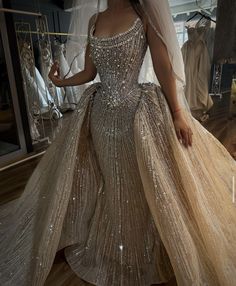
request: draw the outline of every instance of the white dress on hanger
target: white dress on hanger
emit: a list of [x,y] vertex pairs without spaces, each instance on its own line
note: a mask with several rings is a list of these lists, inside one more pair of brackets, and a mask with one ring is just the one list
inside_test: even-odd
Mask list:
[[[67,74],[69,70],[69,66],[68,63],[65,58],[64,53],[63,53],[65,48],[64,45],[56,41],[54,41],[53,50],[54,48],[54,59],[58,61],[59,63],[60,69],[60,73],[63,78],[66,74]],[[65,95],[64,99],[63,106],[65,109],[70,109],[74,110],[80,98],[80,96],[79,87],[73,86],[71,87],[65,87]],[[71,71],[68,75],[68,76],[72,76],[72,75]]]
[[43,78],[50,93],[53,96],[55,104],[59,107],[63,104],[63,98],[65,94],[65,92],[63,88],[56,87],[51,81],[48,76],[52,63],[53,65],[51,54],[51,50],[49,44],[46,42],[41,42],[39,43],[40,47],[40,69],[42,77]]
[[58,119],[62,117],[62,115],[55,105],[54,100],[49,92],[49,91],[38,69],[34,66],[33,69],[33,74],[28,70],[26,66],[22,67],[22,68],[25,75],[26,87],[27,95],[29,103],[30,108],[38,108],[40,113],[42,114],[43,118],[48,119],[52,118],[53,117],[54,119]]
[[213,61],[214,50],[215,38],[215,30],[216,26],[214,22],[209,22],[209,28],[205,30],[204,37],[204,38],[209,54],[211,64]]
[[186,82],[186,97],[192,113],[194,117],[199,118],[202,116],[203,112],[209,110],[213,105],[213,101],[209,94],[209,81],[210,77],[211,63],[209,54],[207,46],[204,38],[207,27],[201,26],[203,27],[194,27],[188,28],[188,41],[183,44],[182,50],[183,58],[185,66]]
[[62,117],[62,115],[55,105],[54,100],[49,91],[39,71],[36,67],[34,63],[34,56],[30,46],[27,42],[21,43],[20,52],[20,57],[22,73],[23,78],[24,82],[24,89],[26,96],[28,107],[30,113],[35,112],[38,114],[42,114],[43,118],[48,119],[52,118],[57,119]]

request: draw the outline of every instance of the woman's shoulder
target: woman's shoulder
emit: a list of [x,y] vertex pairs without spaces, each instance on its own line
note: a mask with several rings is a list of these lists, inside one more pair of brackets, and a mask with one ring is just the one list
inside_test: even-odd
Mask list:
[[89,28],[90,28],[97,23],[98,19],[100,20],[104,18],[105,17],[106,19],[106,9],[105,11],[99,12],[96,13],[92,15],[89,21]]
[[95,25],[96,20],[98,16],[98,13],[96,13],[92,15],[89,20],[89,27],[91,27],[94,23]]
[[144,30],[146,34],[148,26],[149,23],[148,18],[144,11],[141,10],[140,15],[138,15],[140,18],[143,24]]

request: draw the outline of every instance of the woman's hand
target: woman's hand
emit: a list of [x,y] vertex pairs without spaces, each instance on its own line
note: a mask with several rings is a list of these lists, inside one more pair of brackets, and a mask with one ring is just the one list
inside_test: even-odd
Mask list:
[[192,146],[192,137],[193,133],[191,129],[188,125],[182,113],[182,111],[179,111],[173,115],[173,121],[175,128],[177,136],[177,137],[182,144],[187,148],[189,147],[187,146]]
[[50,71],[48,75],[49,79],[53,82],[52,83],[58,87],[63,87],[63,79],[60,78],[60,68],[58,62],[56,61],[51,67]]

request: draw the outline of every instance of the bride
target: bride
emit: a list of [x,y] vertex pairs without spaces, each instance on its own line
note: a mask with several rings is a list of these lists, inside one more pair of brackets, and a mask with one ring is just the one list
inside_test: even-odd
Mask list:
[[[60,79],[59,65],[55,63],[52,67],[49,76],[57,87],[79,85],[93,81],[98,73],[101,81],[96,81],[85,90],[67,126],[63,127],[56,139],[48,149],[31,176],[21,197],[1,213],[0,268],[0,283],[5,286],[42,286],[50,271],[57,251],[64,250],[65,257],[72,270],[85,281],[97,286],[149,286],[153,284],[167,284],[176,278],[178,286],[231,286],[235,284],[236,274],[236,207],[234,203],[234,177],[236,173],[236,163],[220,142],[192,117],[183,94],[184,79],[183,64],[167,0],[108,0],[108,7],[96,14],[89,19],[84,69],[70,78]],[[97,1],[82,1],[79,6],[82,16],[77,18],[81,25],[87,24],[84,20],[86,3],[96,4]],[[153,74],[153,69],[161,87],[155,83],[140,83],[139,79],[149,79]]]

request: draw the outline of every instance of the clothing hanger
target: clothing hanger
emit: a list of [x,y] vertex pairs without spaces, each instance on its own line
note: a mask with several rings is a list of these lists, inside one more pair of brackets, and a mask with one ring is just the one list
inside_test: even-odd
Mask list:
[[204,13],[197,11],[196,13],[187,20],[186,21],[187,24],[189,22],[197,16],[200,15],[201,16],[200,20],[202,20],[204,18],[213,22],[216,23],[215,19],[214,21],[210,16],[204,14]]
[[[204,13],[205,14],[211,16],[211,12],[209,11],[205,8],[200,5],[199,1],[199,0],[195,0],[196,4],[195,2],[196,5],[199,9],[199,11],[203,11]],[[211,0],[211,4],[209,8],[207,9],[211,9],[213,5],[213,0]],[[202,2],[202,0],[200,0],[200,2]]]
[[208,28],[206,27],[210,28],[211,24],[211,21],[208,19],[204,17],[201,17],[197,22],[195,25],[195,28],[199,27],[203,27]]
[[[217,22],[211,18],[210,15],[211,15],[209,11],[200,6],[200,3],[199,5],[198,0],[196,0],[196,6],[201,10],[199,11],[198,11],[186,21],[186,23],[189,22],[197,16],[199,16],[200,14],[201,17],[197,23],[198,23],[204,18],[215,23]],[[185,27],[187,28],[186,25]],[[212,5],[212,2],[211,3]]]

